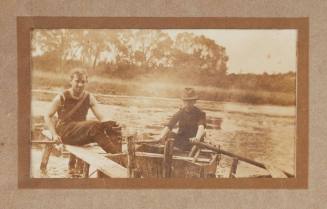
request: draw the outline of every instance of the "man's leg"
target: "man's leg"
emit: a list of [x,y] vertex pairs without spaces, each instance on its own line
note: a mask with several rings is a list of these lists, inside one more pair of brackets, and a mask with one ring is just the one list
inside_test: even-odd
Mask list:
[[117,136],[111,131],[108,136],[105,132],[105,128],[101,122],[97,121],[83,121],[79,122],[73,122],[67,125],[63,131],[63,142],[67,144],[76,145],[82,145],[87,144],[93,142],[97,142],[101,148],[110,153],[114,153],[121,152],[121,140],[120,136]]
[[62,131],[61,136],[62,134],[62,140],[64,144],[77,145],[84,145],[93,142],[89,134],[100,122],[96,121],[82,121],[78,122],[72,122],[66,125]]
[[115,153],[122,152],[122,147],[121,140],[122,140],[121,136],[121,132],[116,132],[111,129],[108,131],[104,130],[107,128],[105,127],[103,127],[102,124],[98,124],[100,125],[97,125],[91,130],[89,134],[92,139],[99,144],[99,146],[107,152],[110,153]]

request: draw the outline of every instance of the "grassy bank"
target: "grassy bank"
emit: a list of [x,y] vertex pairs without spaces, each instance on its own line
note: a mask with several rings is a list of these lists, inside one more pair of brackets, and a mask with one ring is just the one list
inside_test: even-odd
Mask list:
[[[160,82],[160,78],[155,81],[149,79],[147,80],[129,80],[113,79],[97,76],[93,76],[89,78],[87,89],[92,92],[106,94],[122,95],[141,96],[150,96],[161,97],[178,98],[185,85],[174,82]],[[273,92],[257,90],[233,89],[226,89],[209,86],[193,86],[198,92],[200,99],[204,100],[247,103],[254,104],[292,105],[295,105],[295,93]],[[48,89],[65,88],[69,87],[69,75],[39,71],[33,71],[32,78],[32,89]]]

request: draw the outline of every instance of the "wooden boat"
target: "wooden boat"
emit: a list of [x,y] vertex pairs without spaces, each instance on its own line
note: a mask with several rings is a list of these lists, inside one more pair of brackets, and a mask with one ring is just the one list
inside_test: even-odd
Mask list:
[[[157,178],[214,178],[219,160],[218,155],[210,151],[204,152],[199,150],[191,157],[188,152],[181,151],[173,148],[171,142],[168,142],[164,145],[156,145],[146,144],[136,145],[135,151],[133,148],[129,149],[127,153],[112,155],[108,155],[108,158],[122,165],[128,169],[130,177]],[[133,146],[130,142],[129,146]]]
[[[219,165],[222,156],[232,158],[232,163],[228,173],[227,178],[235,178],[237,169],[239,162],[244,162],[267,171],[267,174],[258,177],[289,178],[294,176],[294,175],[276,168],[273,166],[258,162],[252,160],[221,149],[215,146],[201,142],[194,143],[193,149],[189,152],[181,151],[173,147],[173,140],[167,140],[164,145],[156,143],[153,141],[137,141],[135,136],[127,137],[127,148],[123,153],[112,154],[104,153],[98,146],[79,146],[65,145],[66,150],[74,157],[80,161],[80,168],[83,174],[82,177],[89,178],[89,167],[92,166],[98,171],[98,177],[123,178],[215,178],[218,164]],[[49,141],[51,137],[49,131],[43,131],[42,135],[46,137],[48,141],[35,141],[31,143],[41,143],[45,144],[44,152],[40,168],[45,169],[51,150],[53,150],[53,142]]]

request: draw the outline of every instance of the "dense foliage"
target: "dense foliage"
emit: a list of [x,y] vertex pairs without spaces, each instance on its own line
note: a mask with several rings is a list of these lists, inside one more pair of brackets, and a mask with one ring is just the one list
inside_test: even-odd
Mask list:
[[295,92],[295,73],[291,72],[283,74],[269,74],[265,73],[260,75],[250,74],[228,74],[227,64],[228,58],[224,47],[219,45],[215,41],[203,36],[197,36],[192,33],[185,32],[179,33],[173,38],[161,30],[101,30],[62,29],[58,30],[36,30],[33,32],[32,49],[33,70],[47,71],[58,73],[66,73],[73,67],[81,66],[89,69],[89,73],[102,77],[115,78],[126,80],[159,81],[165,82],[169,81],[184,84],[218,87],[227,89],[258,90],[262,90],[278,92]]

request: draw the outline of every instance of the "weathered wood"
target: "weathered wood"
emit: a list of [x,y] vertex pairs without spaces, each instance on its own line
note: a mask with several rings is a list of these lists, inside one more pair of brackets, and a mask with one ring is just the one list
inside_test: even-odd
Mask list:
[[193,157],[197,151],[198,150],[198,146],[197,145],[193,145],[191,149],[191,150],[188,155],[189,157]]
[[[190,157],[194,157],[194,156],[197,152],[199,150],[199,146],[196,144],[195,143],[192,147],[192,148],[188,156]],[[204,140],[204,138],[206,134],[205,132],[201,137],[200,140],[200,142],[203,142]]]
[[198,148],[193,158],[193,161],[191,162],[196,162],[198,157],[199,157],[200,153],[201,153],[201,149],[199,148]]
[[[216,178],[216,175],[217,167],[219,163],[219,161],[218,154],[212,154],[211,158],[210,163],[209,163],[205,166],[204,173],[205,171],[204,176],[206,178]],[[202,153],[202,150],[201,151]]]
[[99,170],[97,170],[97,178],[104,178],[109,177],[107,176],[102,172]]
[[267,164],[265,164],[265,167],[270,174],[272,178],[287,178],[287,176],[284,172],[277,168],[271,165]]
[[[178,156],[174,154],[173,156],[171,178],[198,178],[202,175],[206,178],[215,176],[217,165],[217,158],[213,157],[218,155],[208,156],[208,158],[203,158],[201,154],[196,163],[191,162],[193,158],[188,157]],[[144,178],[163,178],[163,154],[150,152],[145,151],[147,149],[142,149],[144,152],[135,152],[136,160],[136,168],[134,171],[134,177],[138,173]],[[107,154],[107,156],[116,162],[123,165],[127,165],[127,151],[126,153],[114,154]],[[188,153],[183,153],[186,155]]]
[[[48,143],[50,144],[46,144],[43,151],[42,158],[40,166],[40,170],[43,171],[45,171],[46,170],[50,155],[53,148],[53,144],[55,143]],[[50,132],[48,131],[43,130],[42,133],[43,137],[44,136],[50,140],[52,140],[52,137]]]
[[83,172],[84,167],[83,169],[84,164],[84,161],[82,159],[78,158],[77,157],[76,164],[76,173],[80,174],[84,173]]
[[[201,147],[205,147],[206,148],[214,151],[218,153],[219,154],[223,154],[233,158],[238,158],[238,160],[243,161],[261,168],[266,169],[266,167],[263,163],[257,162],[253,160],[243,157],[227,151],[220,149],[217,148],[211,145],[201,142],[195,142],[193,143]],[[285,171],[281,171],[288,177],[293,177],[295,176]]]
[[238,162],[238,158],[233,158],[233,159],[229,175],[229,178],[235,178]]
[[201,153],[215,154],[216,152],[213,151],[208,149],[201,149]]
[[42,158],[40,166],[40,170],[42,171],[46,170],[50,155],[53,148],[53,144],[47,144],[44,149],[43,151]]
[[83,178],[88,178],[89,176],[89,171],[90,165],[88,163],[84,162],[83,167]]
[[134,135],[127,137],[128,160],[127,165],[128,171],[128,175],[130,178],[134,178],[134,169],[136,168],[135,163],[135,145],[134,143],[135,135]]
[[127,178],[128,176],[128,172],[126,168],[100,154],[89,151],[85,148],[71,145],[65,145],[66,149],[70,152],[90,165],[95,167],[95,169],[96,169],[108,176],[114,178]]
[[[141,152],[135,152],[136,157],[144,157],[159,158],[163,159],[164,158],[164,154],[153,153]],[[175,160],[183,160],[191,162],[193,161],[193,157],[188,157],[173,155],[172,159]],[[210,161],[210,159],[204,158],[197,158],[197,163],[209,163]]]
[[[218,154],[213,154],[212,157],[212,159],[211,159],[209,164],[211,164],[218,160]],[[218,163],[218,162],[217,161],[217,163]]]
[[52,140],[52,135],[50,131],[48,130],[42,130],[42,135],[46,137],[47,139]]
[[[105,175],[110,176],[116,178],[127,178],[127,169],[122,166],[114,162],[102,155],[104,152],[98,147],[96,148],[91,146],[81,147],[69,145],[65,145],[65,148],[70,152],[69,169],[71,170],[79,167],[82,172],[84,177],[88,176],[90,164],[95,167],[98,171],[98,176],[104,177]],[[41,134],[50,140],[46,141],[38,141],[34,143],[42,143],[47,144],[46,146],[55,144],[55,142],[52,142],[52,136],[49,130],[43,130]],[[78,165],[76,158],[77,155],[82,161],[83,165]],[[48,155],[44,155],[44,158],[48,160],[50,153]],[[42,168],[46,169],[46,165],[41,164]]]
[[69,170],[75,169],[76,165],[76,157],[72,154],[69,155],[69,159],[68,166]]
[[172,167],[173,148],[173,144],[174,140],[172,139],[168,139],[165,143],[164,153],[163,164],[163,178],[167,178],[171,177]]
[[56,144],[56,142],[55,141],[45,140],[34,140],[30,141],[30,143],[35,144]]

